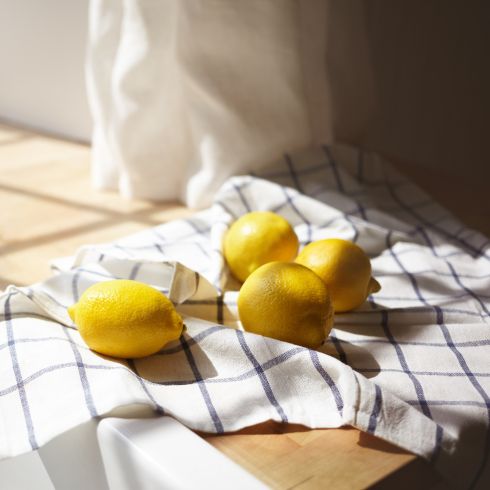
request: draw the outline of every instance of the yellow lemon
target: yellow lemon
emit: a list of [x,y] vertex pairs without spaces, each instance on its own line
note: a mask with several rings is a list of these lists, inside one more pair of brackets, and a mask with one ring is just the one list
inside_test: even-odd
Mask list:
[[295,261],[309,268],[319,275],[327,285],[335,312],[343,312],[351,310],[362,304],[370,293],[374,293],[380,290],[380,285],[371,275],[371,264],[369,258],[361,248],[352,242],[341,239],[325,239],[310,243],[302,250]]
[[243,327],[247,331],[310,348],[317,348],[322,344],[332,328],[333,320],[333,311],[326,285],[318,276],[309,269],[298,264],[283,262],[272,262],[262,266],[252,273],[241,287],[238,299],[238,307],[239,317]]
[[225,236],[223,246],[225,258],[231,272],[239,281],[244,282],[250,274],[263,264],[274,261],[293,261],[297,254],[299,245],[298,239],[293,229],[286,219],[272,212],[264,211],[256,211],[244,215],[232,224]]
[[68,312],[71,318],[77,326],[81,336],[90,348],[95,351],[109,356],[125,358],[140,358],[156,353],[167,343],[180,337],[183,327],[183,321],[170,300],[151,286],[133,280],[112,280],[95,284],[84,292],[77,303],[69,308]]

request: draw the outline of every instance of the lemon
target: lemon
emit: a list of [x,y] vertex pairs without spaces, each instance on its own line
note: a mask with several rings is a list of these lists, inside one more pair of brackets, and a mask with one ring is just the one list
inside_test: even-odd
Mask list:
[[252,273],[241,287],[238,299],[238,307],[239,317],[243,327],[247,331],[310,348],[317,348],[322,344],[332,328],[333,320],[333,312],[327,288],[324,282],[314,273],[309,269],[296,263],[278,262],[272,262],[262,266]]
[[369,258],[361,248],[352,242],[341,239],[325,239],[310,243],[302,250],[295,261],[309,268],[319,275],[326,282],[335,312],[343,312],[351,310],[362,304],[369,294],[379,291],[380,285],[371,275],[371,264]]
[[170,300],[151,286],[133,280],[113,280],[94,284],[84,292],[77,303],[69,308],[68,312],[71,318],[78,327],[79,332],[83,339],[92,350],[109,356],[125,358],[136,358],[143,357],[156,353],[167,343],[180,337],[183,327],[183,322]]
[[297,254],[299,245],[298,239],[293,229],[286,219],[272,212],[264,211],[256,211],[245,214],[232,224],[225,236],[224,243],[224,256],[231,272],[239,281],[244,282],[250,274],[263,264],[274,261],[293,261]]

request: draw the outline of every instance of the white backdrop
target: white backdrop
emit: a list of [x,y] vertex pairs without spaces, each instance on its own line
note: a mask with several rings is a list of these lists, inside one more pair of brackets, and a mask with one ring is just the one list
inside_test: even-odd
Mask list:
[[[388,2],[364,2],[360,0],[324,0],[328,5],[327,45],[334,132],[338,139],[390,154],[418,165],[457,175],[465,181],[482,182],[490,178],[487,153],[487,116],[490,111],[490,66],[486,60],[490,37],[486,22],[490,14],[490,3],[483,0],[469,0],[462,9],[460,2],[443,2],[419,0],[392,5]],[[82,140],[89,141],[91,125],[84,84],[83,69],[87,28],[88,0],[0,0],[0,118]]]
[[0,0],[0,119],[84,141],[90,141],[91,123],[86,96],[84,76],[84,61],[86,48],[88,0],[67,1],[63,0]]

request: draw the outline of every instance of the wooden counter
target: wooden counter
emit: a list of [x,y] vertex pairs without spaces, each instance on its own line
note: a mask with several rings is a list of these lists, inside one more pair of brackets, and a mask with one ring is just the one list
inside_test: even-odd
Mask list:
[[[85,145],[61,140],[0,124],[0,199],[2,211],[0,215],[0,291],[9,284],[26,285],[45,279],[50,275],[49,262],[52,258],[73,254],[80,245],[109,241],[166,221],[191,214],[190,210],[178,204],[158,204],[141,201],[126,201],[114,193],[101,193],[91,190],[89,179],[89,148]],[[404,489],[418,485],[424,488],[443,487],[427,464],[414,456],[374,437],[351,428],[322,430],[308,430],[301,426],[281,425],[269,422],[227,435],[202,435],[207,441],[243,466],[271,487],[283,489],[311,489],[322,488],[355,489],[373,486]],[[471,213],[474,225],[489,233],[490,224],[483,213],[479,222],[478,213],[468,201],[461,214],[460,200],[451,198],[451,186],[448,185],[445,196],[436,196],[460,216]],[[417,170],[411,169],[411,177],[417,179]],[[430,182],[420,178],[421,183],[427,187]]]

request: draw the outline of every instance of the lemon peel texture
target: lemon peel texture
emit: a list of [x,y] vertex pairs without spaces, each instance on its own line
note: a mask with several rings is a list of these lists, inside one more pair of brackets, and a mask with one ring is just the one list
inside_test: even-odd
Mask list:
[[344,312],[349,311],[361,305],[370,294],[378,292],[381,288],[377,280],[373,278],[370,260],[362,248],[347,240],[332,238],[313,242],[304,247],[294,262],[306,266],[319,275],[326,284],[330,294],[335,312]]
[[233,276],[241,282],[245,281],[250,274],[263,264],[274,261],[293,261],[297,254],[299,245],[298,239],[292,227],[286,219],[279,215],[268,211],[254,211],[244,215],[232,224],[225,236],[223,244],[224,257]]
[[90,348],[99,353],[113,357],[128,358],[140,358],[156,353],[169,342],[179,338],[183,329],[183,321],[170,300],[161,293],[152,287],[137,281],[127,280],[113,280],[98,283],[91,286],[84,292],[76,304],[68,308],[69,315],[78,328],[80,335]]
[[252,273],[242,286],[238,299],[238,312],[243,328],[247,331],[314,349],[321,345],[330,332],[333,324],[333,311],[326,285],[316,274],[309,269],[296,263],[272,262],[262,266]]

